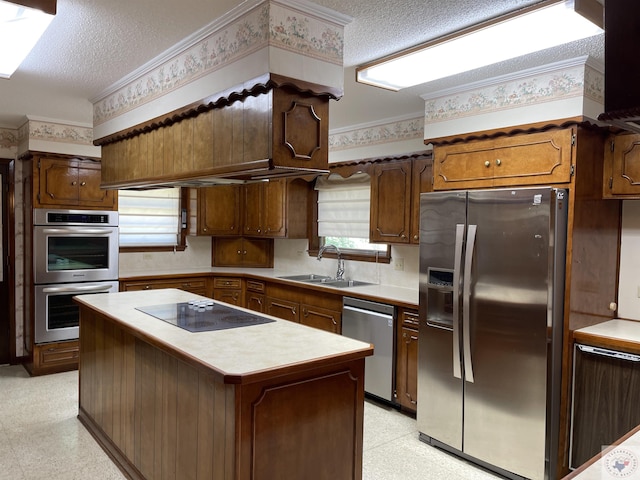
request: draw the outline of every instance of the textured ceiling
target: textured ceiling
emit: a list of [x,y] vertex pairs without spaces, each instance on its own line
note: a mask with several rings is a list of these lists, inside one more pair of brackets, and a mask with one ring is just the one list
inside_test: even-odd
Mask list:
[[[0,126],[16,128],[27,115],[84,123],[92,123],[92,106],[90,100],[130,73],[242,2],[237,0],[58,0],[58,14],[41,40],[10,80],[0,79]],[[353,17],[353,21],[345,29],[345,97],[338,102],[332,102],[330,128],[335,129],[420,112],[425,105],[418,95],[587,54],[604,62],[604,35],[541,52],[394,93],[354,83],[354,66],[474,24],[505,12],[535,3],[539,0],[368,0],[315,0],[316,3]]]

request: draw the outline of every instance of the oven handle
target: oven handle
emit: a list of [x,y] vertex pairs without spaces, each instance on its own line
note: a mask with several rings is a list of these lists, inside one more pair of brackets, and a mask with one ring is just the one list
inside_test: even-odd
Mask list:
[[64,234],[77,235],[81,234],[86,235],[86,234],[93,235],[102,235],[106,236],[113,233],[115,231],[111,228],[91,228],[75,227],[73,228],[47,228],[43,229],[43,233],[50,234]]
[[67,286],[59,287],[47,287],[43,288],[43,293],[70,293],[103,292],[107,292],[114,287],[111,285],[98,285],[94,284],[92,285],[71,287]]

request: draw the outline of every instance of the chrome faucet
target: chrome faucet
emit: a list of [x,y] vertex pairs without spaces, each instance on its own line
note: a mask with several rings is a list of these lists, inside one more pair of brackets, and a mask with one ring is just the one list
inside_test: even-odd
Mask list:
[[342,257],[342,253],[338,247],[332,244],[328,244],[321,247],[318,252],[317,259],[319,261],[321,260],[323,255],[326,250],[331,249],[335,250],[338,258],[338,264],[336,276],[336,280],[343,280],[344,272],[345,272],[344,265],[344,260]]

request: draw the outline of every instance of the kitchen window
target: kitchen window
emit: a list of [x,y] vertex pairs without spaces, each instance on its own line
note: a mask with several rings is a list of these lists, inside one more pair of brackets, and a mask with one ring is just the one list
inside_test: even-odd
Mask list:
[[345,178],[335,174],[326,177],[319,177],[316,181],[315,190],[317,194],[317,219],[316,223],[317,235],[312,241],[310,247],[310,254],[316,252],[322,246],[328,244],[336,245],[341,251],[344,259],[390,263],[390,246],[386,244],[369,243],[370,199],[370,176],[365,173],[358,173]]
[[[183,206],[188,204],[185,197],[187,191],[180,188],[158,188],[160,189],[136,190],[119,190],[118,195],[119,227],[120,228],[119,241],[121,251],[150,251],[185,250],[185,233],[183,229],[182,218]],[[185,218],[187,213],[185,209]]]

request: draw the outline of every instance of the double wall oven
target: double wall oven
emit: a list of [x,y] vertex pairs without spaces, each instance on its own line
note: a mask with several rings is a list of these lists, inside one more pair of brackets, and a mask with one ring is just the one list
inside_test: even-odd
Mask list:
[[35,343],[42,343],[77,339],[79,331],[79,318],[78,307],[72,300],[73,295],[96,293],[118,292],[118,211],[57,210],[35,209],[33,231],[33,257],[35,298],[35,314],[34,337]]

